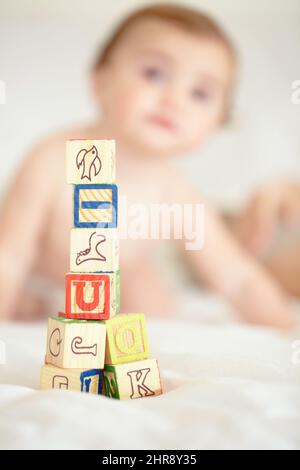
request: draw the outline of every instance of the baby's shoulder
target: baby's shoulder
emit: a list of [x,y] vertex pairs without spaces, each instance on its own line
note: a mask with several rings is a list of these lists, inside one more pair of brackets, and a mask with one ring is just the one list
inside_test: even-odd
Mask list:
[[59,157],[65,153],[65,144],[68,139],[82,138],[83,139],[87,138],[87,134],[86,129],[84,126],[73,127],[65,128],[45,136],[38,141],[36,143],[33,148],[36,152],[44,153],[42,154],[53,156],[54,152],[57,157]]
[[51,173],[64,172],[65,160],[65,148],[66,140],[70,139],[79,138],[85,139],[87,134],[85,126],[74,126],[57,131],[40,139],[33,145],[31,147],[27,153],[27,157],[24,164],[29,168],[34,169],[38,172],[48,172],[46,173],[49,177]]

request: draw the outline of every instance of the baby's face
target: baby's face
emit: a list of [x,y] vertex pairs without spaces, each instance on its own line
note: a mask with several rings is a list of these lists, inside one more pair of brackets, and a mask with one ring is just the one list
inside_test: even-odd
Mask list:
[[217,41],[200,38],[163,21],[148,19],[144,19],[129,30],[111,54],[109,63],[96,72],[96,89],[103,108],[106,119],[116,134],[116,138],[125,141],[127,145],[141,153],[162,156],[176,155],[190,151],[201,146],[218,126],[224,115],[228,91],[232,76],[232,63],[225,47]]

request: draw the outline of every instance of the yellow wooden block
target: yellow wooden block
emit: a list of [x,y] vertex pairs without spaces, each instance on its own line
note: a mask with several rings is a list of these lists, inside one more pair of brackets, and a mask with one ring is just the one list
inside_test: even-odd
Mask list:
[[73,184],[89,184],[112,183],[115,181],[115,140],[68,140],[66,143],[66,156],[67,182]]
[[107,396],[119,399],[131,399],[154,396],[162,394],[162,388],[157,359],[150,359],[133,362],[127,364],[111,365],[105,365],[103,372],[103,380],[102,393]]
[[149,354],[149,349],[146,331],[145,318],[143,314],[119,314],[114,317],[104,322],[107,328],[105,364],[117,364],[126,363],[131,361],[135,361],[147,358]]
[[98,369],[63,369],[52,365],[46,364],[41,368],[40,387],[42,389],[57,389],[78,391],[95,394],[100,394],[102,386],[102,370]]
[[46,354],[46,363],[58,366],[64,368],[89,369],[93,368],[98,369],[102,369],[104,365],[106,332],[106,328],[104,322],[95,321],[75,320],[59,317],[50,317],[48,320],[47,349]]
[[119,242],[116,228],[91,229],[87,228],[73,228],[70,233],[70,272],[77,272],[87,273],[98,272],[106,272],[117,271],[119,268]]

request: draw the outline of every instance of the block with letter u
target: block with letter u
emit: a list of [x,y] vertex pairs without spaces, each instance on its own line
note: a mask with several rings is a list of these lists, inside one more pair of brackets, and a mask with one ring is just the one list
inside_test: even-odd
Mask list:
[[82,228],[113,228],[117,227],[118,192],[117,184],[79,184],[74,186],[74,226]]
[[112,317],[119,312],[120,306],[120,298],[119,293],[120,289],[119,276],[119,270],[118,272],[95,274],[79,273],[81,274],[70,273],[66,274],[66,295],[65,312],[64,316],[67,318],[82,319],[106,320]]

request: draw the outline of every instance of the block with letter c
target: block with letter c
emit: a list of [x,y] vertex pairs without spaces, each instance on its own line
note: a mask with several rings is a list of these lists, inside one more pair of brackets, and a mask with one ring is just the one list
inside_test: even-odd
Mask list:
[[[48,322],[47,347],[45,363],[64,369],[102,369],[104,365],[106,336],[106,329],[104,322],[89,320],[90,321],[80,320],[74,320],[61,317],[49,317]],[[63,380],[63,374],[58,375],[57,379],[60,384],[59,388],[68,388],[67,381]]]

